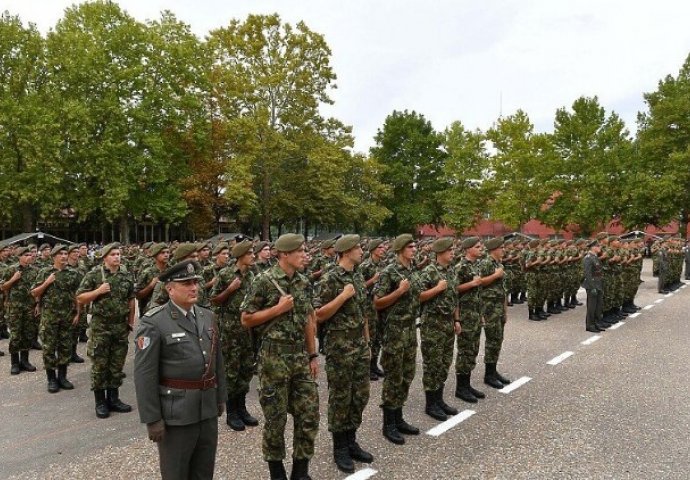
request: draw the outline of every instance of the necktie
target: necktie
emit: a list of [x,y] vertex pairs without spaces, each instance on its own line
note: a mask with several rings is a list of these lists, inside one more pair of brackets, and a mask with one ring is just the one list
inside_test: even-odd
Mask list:
[[191,310],[187,312],[186,317],[194,328],[198,335],[199,331],[198,326],[196,322],[195,318]]

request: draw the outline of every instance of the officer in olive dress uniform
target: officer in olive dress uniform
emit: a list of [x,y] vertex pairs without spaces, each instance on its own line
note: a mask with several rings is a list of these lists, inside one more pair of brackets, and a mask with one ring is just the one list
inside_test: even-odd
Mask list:
[[195,305],[198,295],[198,282],[202,279],[196,272],[200,266],[190,259],[169,268],[158,277],[164,284],[170,300],[164,304],[147,312],[140,320],[135,339],[134,379],[140,418],[147,426],[149,438],[158,445],[161,474],[163,479],[209,479],[213,477],[218,436],[218,420],[225,408],[226,391],[224,367],[219,341],[218,329],[213,313],[209,310]]

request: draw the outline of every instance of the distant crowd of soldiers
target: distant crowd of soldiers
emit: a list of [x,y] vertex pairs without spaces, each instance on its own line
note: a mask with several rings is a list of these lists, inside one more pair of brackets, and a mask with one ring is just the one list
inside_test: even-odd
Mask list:
[[[402,410],[415,374],[418,328],[421,340],[426,413],[441,422],[458,411],[443,400],[444,384],[456,351],[456,397],[473,404],[486,395],[470,385],[483,329],[486,337],[484,383],[498,390],[511,382],[497,371],[508,307],[528,302],[528,320],[541,321],[582,304],[576,298],[583,279],[583,262],[590,240],[534,239],[518,235],[481,240],[477,237],[416,241],[411,234],[385,239],[346,235],[319,242],[306,242],[301,235],[288,234],[274,242],[254,242],[241,235],[219,243],[146,243],[140,246],[106,245],[95,259],[87,255],[86,245],[6,246],[0,249],[0,287],[3,297],[1,317],[9,326],[11,374],[36,371],[29,361],[29,350],[41,339],[49,392],[75,388],[67,378],[68,363],[85,361],[76,354],[77,342],[86,340],[87,314],[90,321],[87,350],[92,363],[92,380],[97,416],[104,419],[112,412],[129,412],[132,408],[119,399],[129,331],[135,328],[135,301],[141,314],[169,303],[165,283],[158,278],[176,264],[193,260],[199,280],[197,305],[216,313],[225,367],[227,425],[237,432],[260,423],[245,406],[249,385],[258,368],[260,401],[265,420],[262,449],[273,479],[287,478],[283,467],[285,415],[295,416],[294,478],[308,478],[307,468],[318,426],[318,395],[312,379],[317,345],[306,326],[313,322],[319,351],[325,355],[329,387],[328,424],[333,437],[333,458],[340,471],[354,472],[354,460],[370,463],[374,457],[358,445],[356,436],[369,395],[369,382],[382,379],[383,436],[395,444],[405,444],[404,435],[418,435],[420,430],[404,420]],[[642,238],[597,234],[603,274],[603,323],[612,324],[639,309],[634,300],[639,286],[645,245]],[[659,293],[678,287],[685,260],[687,279],[690,256],[679,238],[654,243],[654,272],[659,278]],[[304,369],[288,378],[281,377],[294,361],[305,361]],[[140,350],[145,343],[143,337],[136,342]]]

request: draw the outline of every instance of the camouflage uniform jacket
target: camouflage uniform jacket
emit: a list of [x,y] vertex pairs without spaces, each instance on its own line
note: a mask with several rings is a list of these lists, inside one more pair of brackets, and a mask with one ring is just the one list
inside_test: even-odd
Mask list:
[[210,296],[214,297],[222,293],[232,283],[235,278],[239,278],[242,281],[240,287],[230,295],[225,303],[217,308],[219,316],[225,318],[231,315],[235,316],[239,322],[240,308],[245,297],[250,290],[255,277],[253,271],[249,268],[243,276],[237,265],[234,265],[225,267],[219,270],[217,274],[218,279],[214,286]]
[[[464,256],[457,265],[456,268],[456,272],[458,285],[470,282],[474,279],[475,276],[481,276],[480,266],[482,260],[478,259],[474,261],[470,261]],[[481,304],[481,295],[482,286],[478,287],[474,287],[459,294],[459,303],[460,307],[478,308]]]
[[[480,295],[481,300],[487,301],[504,300],[507,292],[505,282],[505,276],[490,284],[481,288]],[[482,259],[479,268],[480,274],[483,278],[493,274],[497,270],[503,268],[503,265],[490,256],[486,258]]]
[[35,303],[35,299],[31,296],[30,291],[35,282],[38,271],[33,265],[28,265],[24,267],[17,263],[4,269],[0,280],[0,284],[3,284],[11,278],[16,271],[21,271],[23,276],[14,284],[6,294],[6,300],[8,304],[25,307],[27,306],[32,307]]
[[442,279],[447,281],[447,287],[443,292],[422,304],[422,310],[424,314],[431,315],[440,315],[447,316],[452,314],[458,306],[458,299],[457,290],[458,280],[455,270],[450,266],[444,267],[439,264],[434,262],[427,266],[421,273],[420,280],[422,287],[422,291],[435,287],[438,283]]
[[101,317],[110,318],[126,316],[129,312],[129,300],[134,299],[134,282],[130,273],[120,267],[117,272],[111,273],[109,269],[102,266],[90,271],[82,280],[77,291],[77,295],[98,289],[101,284],[105,282],[110,284],[111,291],[96,298],[91,305],[91,311],[92,315]]
[[381,298],[388,295],[398,288],[401,281],[405,279],[409,280],[410,284],[410,289],[404,294],[392,305],[381,312],[386,317],[388,324],[388,328],[394,325],[394,328],[414,327],[416,319],[419,314],[420,306],[419,298],[422,288],[417,272],[411,268],[406,267],[396,260],[384,268],[374,290],[375,297]]
[[358,329],[363,331],[368,306],[366,286],[362,275],[357,270],[347,271],[338,264],[323,275],[316,284],[313,305],[317,309],[329,303],[342,292],[346,284],[352,284],[355,289],[355,295],[343,303],[336,313],[323,324],[326,332]]
[[40,302],[42,311],[63,314],[71,314],[76,312],[75,293],[79,285],[80,277],[80,273],[70,267],[59,270],[52,266],[41,269],[37,275],[32,289],[39,286],[53,273],[55,273],[55,280],[44,292]]

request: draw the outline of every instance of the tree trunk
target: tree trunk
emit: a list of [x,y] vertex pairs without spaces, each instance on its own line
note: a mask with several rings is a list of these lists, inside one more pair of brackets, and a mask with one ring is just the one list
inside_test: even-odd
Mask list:
[[688,237],[687,229],[688,227],[688,212],[685,208],[681,212],[679,220],[679,233],[685,241]]
[[23,232],[33,232],[36,227],[34,213],[33,208],[31,204],[27,202],[22,202],[20,205],[21,223]]
[[129,243],[129,224],[128,219],[126,215],[122,215],[119,220],[119,239],[120,243],[127,244]]

